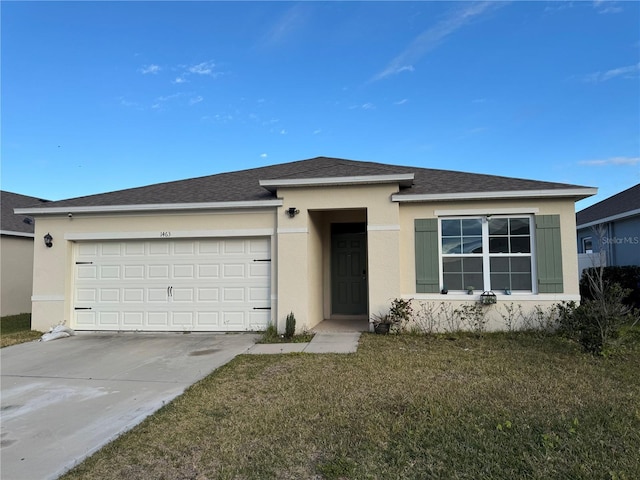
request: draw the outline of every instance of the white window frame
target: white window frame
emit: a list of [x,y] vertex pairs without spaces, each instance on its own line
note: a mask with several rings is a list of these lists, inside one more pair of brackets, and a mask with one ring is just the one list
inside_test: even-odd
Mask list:
[[[444,285],[444,277],[443,258],[460,257],[465,256],[465,254],[453,254],[449,255],[443,254],[442,247],[442,220],[451,220],[480,219],[482,226],[482,254],[466,254],[467,256],[476,258],[481,257],[483,262],[483,286],[473,286],[481,292],[487,290],[491,290],[500,287],[495,287],[491,286],[491,279],[490,262],[491,258],[508,257],[526,257],[531,259],[531,290],[517,290],[512,292],[515,294],[537,294],[537,279],[536,262],[537,254],[535,250],[536,243],[535,238],[535,220],[534,215],[528,214],[515,214],[491,215],[466,215],[444,216],[438,218],[438,243],[439,279],[440,285]],[[489,218],[527,218],[529,221],[530,253],[491,254],[489,248]],[[465,292],[465,290],[448,290],[451,292]],[[504,293],[503,289],[495,292],[498,293]]]
[[[582,245],[583,253],[588,254],[594,253],[593,250],[593,243],[592,236],[582,237]],[[587,241],[591,243],[591,248],[587,250]]]

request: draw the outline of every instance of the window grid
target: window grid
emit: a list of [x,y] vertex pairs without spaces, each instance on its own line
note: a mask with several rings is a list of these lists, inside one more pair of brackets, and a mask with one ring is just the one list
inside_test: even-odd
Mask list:
[[481,290],[509,290],[530,293],[534,291],[534,270],[532,250],[533,243],[532,220],[531,216],[497,216],[495,217],[465,217],[440,219],[439,226],[440,255],[441,259],[441,285],[451,291],[466,290],[470,287]]

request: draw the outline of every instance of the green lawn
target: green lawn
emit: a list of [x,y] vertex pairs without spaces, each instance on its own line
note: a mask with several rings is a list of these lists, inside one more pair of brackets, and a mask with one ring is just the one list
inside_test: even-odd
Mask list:
[[31,315],[27,313],[22,314],[7,316],[0,318],[0,347],[4,347],[39,339],[42,335],[42,332],[34,331],[31,330]]
[[169,405],[71,471],[64,479],[413,479],[518,479],[640,479],[640,355],[637,351],[613,358],[602,358],[582,353],[580,348],[557,337],[542,337],[528,334],[442,337],[364,335],[356,354],[240,356],[193,387]]

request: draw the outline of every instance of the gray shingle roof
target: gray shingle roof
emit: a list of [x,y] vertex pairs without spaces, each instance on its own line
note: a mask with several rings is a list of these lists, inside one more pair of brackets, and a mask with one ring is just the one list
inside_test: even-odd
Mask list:
[[571,188],[584,188],[566,184],[443,170],[402,166],[324,157],[317,157],[311,159],[201,177],[64,200],[48,203],[45,207],[95,207],[133,205],[176,204],[244,201],[275,200],[275,195],[259,185],[259,180],[329,178],[414,173],[415,177],[414,183],[411,187],[402,189],[398,194],[432,194],[451,193],[564,189]]
[[5,231],[24,233],[34,233],[34,219],[26,215],[18,215],[14,213],[14,208],[30,207],[36,205],[41,207],[46,200],[42,200],[37,198],[14,193],[6,191],[0,191],[0,230]]
[[640,183],[582,210],[576,213],[576,221],[577,225],[587,224],[610,217],[623,214],[631,211],[640,209]]

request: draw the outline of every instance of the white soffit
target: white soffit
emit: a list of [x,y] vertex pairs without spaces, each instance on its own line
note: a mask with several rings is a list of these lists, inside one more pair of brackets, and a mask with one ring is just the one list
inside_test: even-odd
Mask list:
[[123,212],[160,211],[175,211],[198,210],[223,209],[263,208],[278,207],[283,205],[282,200],[267,200],[265,201],[241,201],[198,203],[170,204],[152,204],[130,205],[96,206],[76,206],[41,208],[18,208],[14,210],[16,214],[38,215],[55,214],[82,213],[100,213]]
[[260,180],[259,185],[271,192],[275,192],[277,188],[288,187],[334,186],[368,184],[378,184],[397,183],[401,186],[408,187],[412,185],[414,178],[414,173],[408,174],[375,175],[365,176],[333,177],[309,178],[287,179]]
[[503,191],[475,192],[450,193],[434,194],[395,194],[391,196],[392,201],[399,202],[415,202],[465,200],[487,200],[498,199],[539,198],[570,197],[582,199],[597,194],[597,188],[576,188],[574,189],[525,190]]

